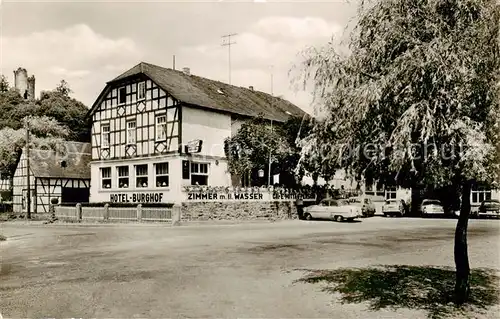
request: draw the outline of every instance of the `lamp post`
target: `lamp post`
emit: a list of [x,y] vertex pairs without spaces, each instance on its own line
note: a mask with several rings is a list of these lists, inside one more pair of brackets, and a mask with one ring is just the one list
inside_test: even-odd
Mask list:
[[31,201],[30,180],[30,164],[29,145],[30,131],[29,126],[29,122],[28,118],[25,119],[26,123],[26,172],[27,184],[27,213],[26,217],[27,219],[31,219]]

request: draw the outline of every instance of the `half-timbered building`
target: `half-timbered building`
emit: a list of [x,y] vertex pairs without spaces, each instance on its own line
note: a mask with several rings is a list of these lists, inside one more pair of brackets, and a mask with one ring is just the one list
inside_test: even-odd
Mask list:
[[89,201],[90,185],[90,170],[91,150],[90,143],[66,142],[63,144],[64,150],[58,152],[53,150],[39,149],[30,149],[29,154],[29,188],[28,185],[28,162],[26,158],[26,151],[22,153],[13,178],[13,210],[17,213],[25,213],[28,209],[28,201],[27,196],[30,196],[30,213],[48,213],[51,199],[56,198],[59,203],[83,203]]
[[305,113],[295,105],[281,98],[249,88],[235,86],[190,74],[187,68],[179,71],[142,62],[108,83],[96,100],[89,112],[92,122],[91,202],[127,201],[133,202],[161,200],[167,202],[178,200],[182,195],[182,187],[188,185],[232,186],[224,151],[224,140],[234,134],[245,120],[257,116],[283,123],[292,116],[302,117]]

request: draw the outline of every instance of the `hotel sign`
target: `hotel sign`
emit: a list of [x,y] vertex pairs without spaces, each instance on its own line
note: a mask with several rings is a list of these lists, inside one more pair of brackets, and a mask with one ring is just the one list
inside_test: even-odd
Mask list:
[[185,147],[185,153],[191,154],[192,153],[197,153],[201,152],[202,148],[202,144],[203,144],[202,140],[196,139],[198,140],[195,140],[189,141]]
[[131,194],[125,193],[118,194],[110,194],[110,202],[113,203],[161,203],[163,199],[163,193],[135,193]]

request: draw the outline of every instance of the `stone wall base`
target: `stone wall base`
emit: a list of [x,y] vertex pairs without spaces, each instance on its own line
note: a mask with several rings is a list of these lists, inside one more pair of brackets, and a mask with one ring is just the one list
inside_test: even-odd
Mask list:
[[229,220],[277,220],[298,219],[297,210],[296,205],[292,202],[283,201],[281,202],[275,201],[273,202],[196,202],[188,203],[184,202],[182,205],[182,220],[187,221]]

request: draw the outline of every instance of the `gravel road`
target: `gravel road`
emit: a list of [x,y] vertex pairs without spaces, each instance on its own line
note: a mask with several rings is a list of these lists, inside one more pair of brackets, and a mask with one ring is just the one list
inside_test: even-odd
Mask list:
[[[342,223],[315,221],[293,221],[228,225],[201,225],[176,227],[152,225],[41,225],[37,226],[12,223],[0,223],[0,233],[7,237],[7,241],[0,242],[1,267],[0,272],[0,311],[4,318],[64,317],[131,318],[321,318],[423,318],[426,314],[415,311],[397,310],[368,311],[363,305],[341,304],[335,301],[335,297],[322,291],[320,286],[293,282],[305,274],[297,269],[331,269],[339,267],[359,267],[382,264],[453,266],[453,239],[456,220],[374,217],[355,223]],[[500,269],[500,220],[471,220],[469,230],[469,253],[472,267],[484,267]]]

